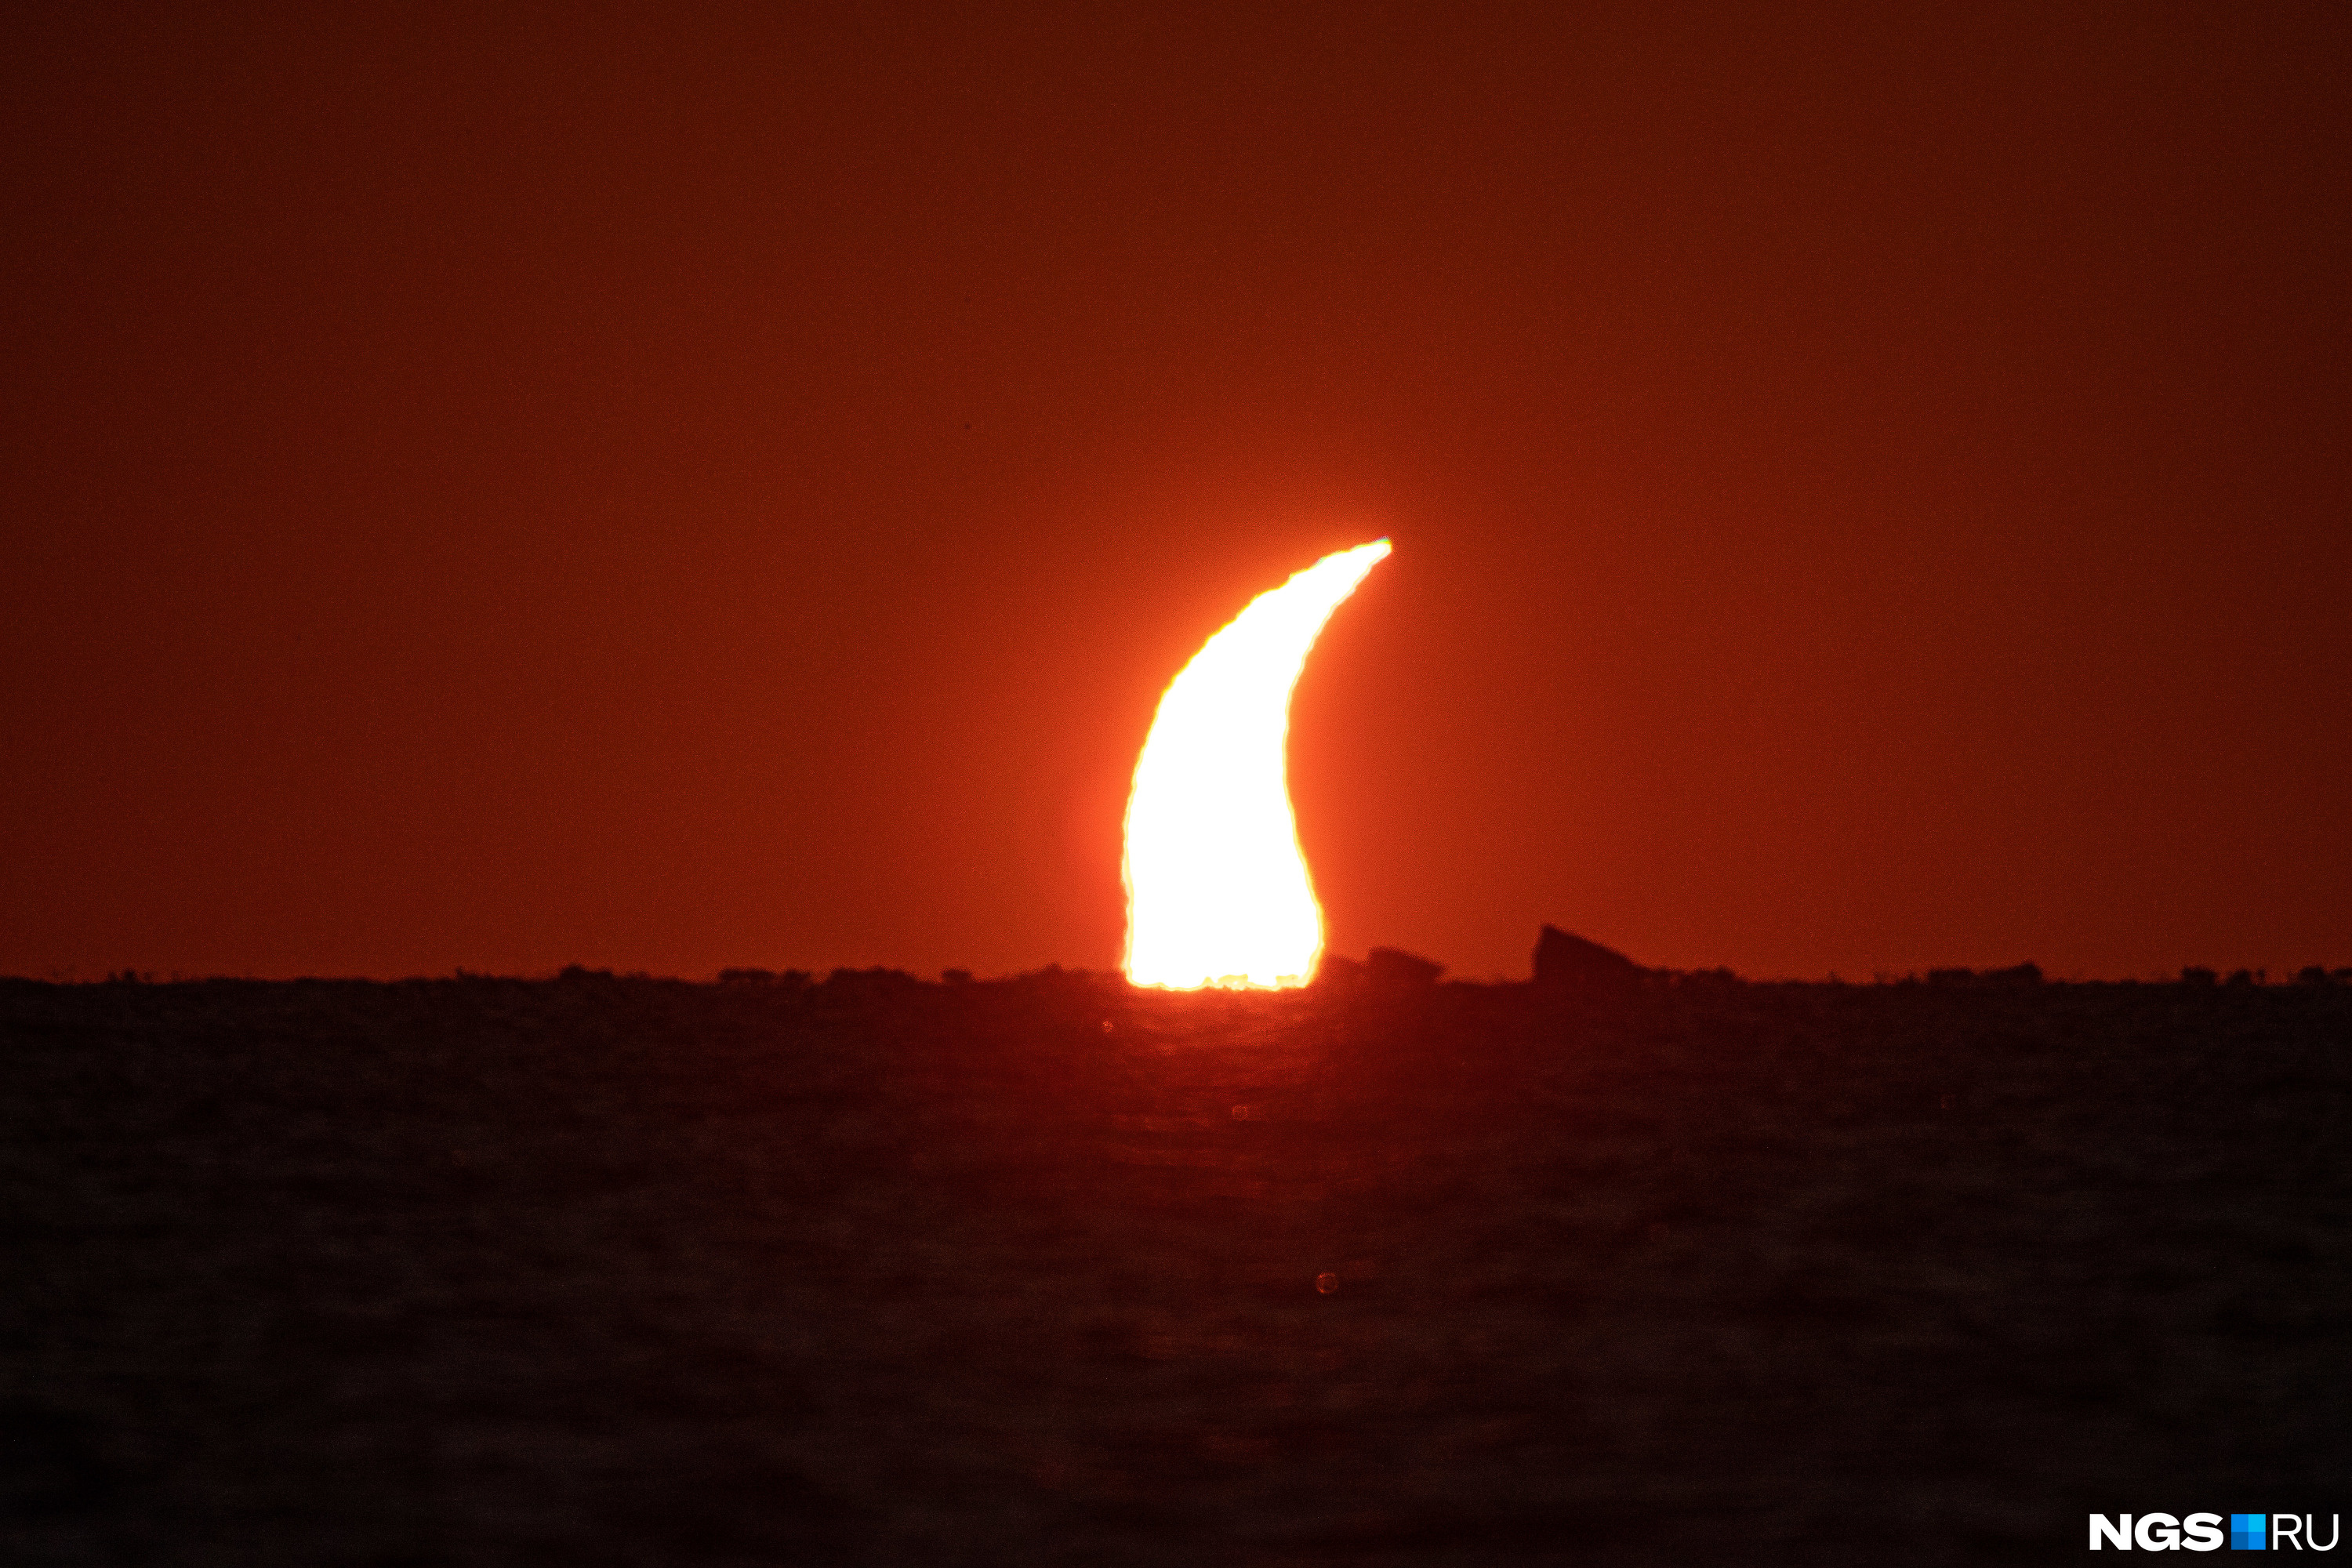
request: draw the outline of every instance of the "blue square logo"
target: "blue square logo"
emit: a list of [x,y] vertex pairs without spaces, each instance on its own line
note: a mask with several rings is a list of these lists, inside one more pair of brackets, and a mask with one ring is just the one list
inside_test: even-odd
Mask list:
[[2260,1513],[2231,1513],[2231,1546],[2232,1550],[2267,1550],[2267,1515]]

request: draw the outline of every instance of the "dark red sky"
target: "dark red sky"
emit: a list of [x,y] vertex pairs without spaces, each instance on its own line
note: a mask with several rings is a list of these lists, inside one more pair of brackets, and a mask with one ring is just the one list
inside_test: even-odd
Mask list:
[[1293,786],[1337,951],[1402,944],[1472,974],[1518,973],[1544,919],[1663,963],[1810,976],[2036,959],[2059,974],[2352,962],[2352,420],[2347,419],[2352,58],[2340,5],[1934,6],[1325,9],[1074,7],[910,20],[898,7],[429,9],[12,8],[0,37],[5,746],[0,756],[0,973],[358,973],[864,964],[987,972],[1117,962],[1123,787],[1160,689],[1241,604],[1326,551],[1390,532],[1398,551],[1332,623],[1297,695]]

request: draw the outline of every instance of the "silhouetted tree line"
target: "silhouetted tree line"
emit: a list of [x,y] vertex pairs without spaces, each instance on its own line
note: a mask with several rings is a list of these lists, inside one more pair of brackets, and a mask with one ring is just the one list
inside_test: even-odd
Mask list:
[[[1752,984],[1727,967],[1686,971],[1641,965],[1613,950],[1547,925],[1536,948],[1534,986],[1552,993],[1619,994],[1638,990],[1722,991]],[[848,1000],[907,994],[927,984],[910,972],[883,966],[834,969],[821,981],[810,971],[734,965],[719,971],[718,984]],[[1336,954],[1324,955],[1313,984],[1320,991],[1346,993],[1367,988],[1382,993],[1407,992],[1438,984],[1447,966],[1401,949],[1378,946],[1360,961]],[[1879,984],[1984,988],[2035,986],[2047,979],[2039,965],[2030,962],[2001,968],[1939,967],[1895,978],[1880,975]],[[1057,965],[982,983],[961,967],[943,970],[939,984],[951,988],[982,984],[1049,990],[1093,984],[1105,976]],[[626,984],[687,984],[640,971],[621,973],[571,964],[555,976],[559,985],[606,987]],[[2224,974],[2210,967],[2190,965],[2179,970],[2177,984],[2192,988],[2271,984],[2266,968],[2240,968]],[[126,968],[108,973],[100,984],[114,985],[239,984],[235,977],[183,977]],[[2352,967],[2311,964],[2295,971],[2291,984],[2316,987],[2352,985]],[[392,984],[515,984],[520,979],[458,971],[446,980],[417,979]],[[19,976],[0,976],[0,984],[66,984]]]
[[2043,973],[2036,963],[2029,962],[2012,966],[1979,972],[1966,967],[1935,968],[1928,972],[1927,984],[1934,985],[2012,986],[2037,985],[2043,982]]

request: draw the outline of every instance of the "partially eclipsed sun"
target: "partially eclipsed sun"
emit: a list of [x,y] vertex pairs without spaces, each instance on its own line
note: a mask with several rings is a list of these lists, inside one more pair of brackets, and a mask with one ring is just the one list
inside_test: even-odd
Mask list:
[[1286,747],[1291,695],[1308,652],[1328,617],[1391,548],[1385,539],[1326,557],[1256,599],[1196,653],[1163,695],[1137,766],[1126,817],[1124,874],[1129,901],[1125,972],[1131,984],[1172,989],[1295,987],[1307,984],[1322,949],[1322,921],[1297,832],[1286,784]]

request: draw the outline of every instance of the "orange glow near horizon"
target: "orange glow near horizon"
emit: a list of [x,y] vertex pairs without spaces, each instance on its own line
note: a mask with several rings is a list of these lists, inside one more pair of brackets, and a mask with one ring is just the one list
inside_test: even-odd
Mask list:
[[1138,763],[1126,817],[1123,873],[1129,900],[1125,972],[1131,984],[1171,989],[1296,987],[1308,983],[1322,948],[1322,918],[1297,837],[1286,779],[1289,700],[1307,655],[1327,620],[1391,547],[1384,539],[1328,556],[1254,600],[1189,661],[1163,696]]

